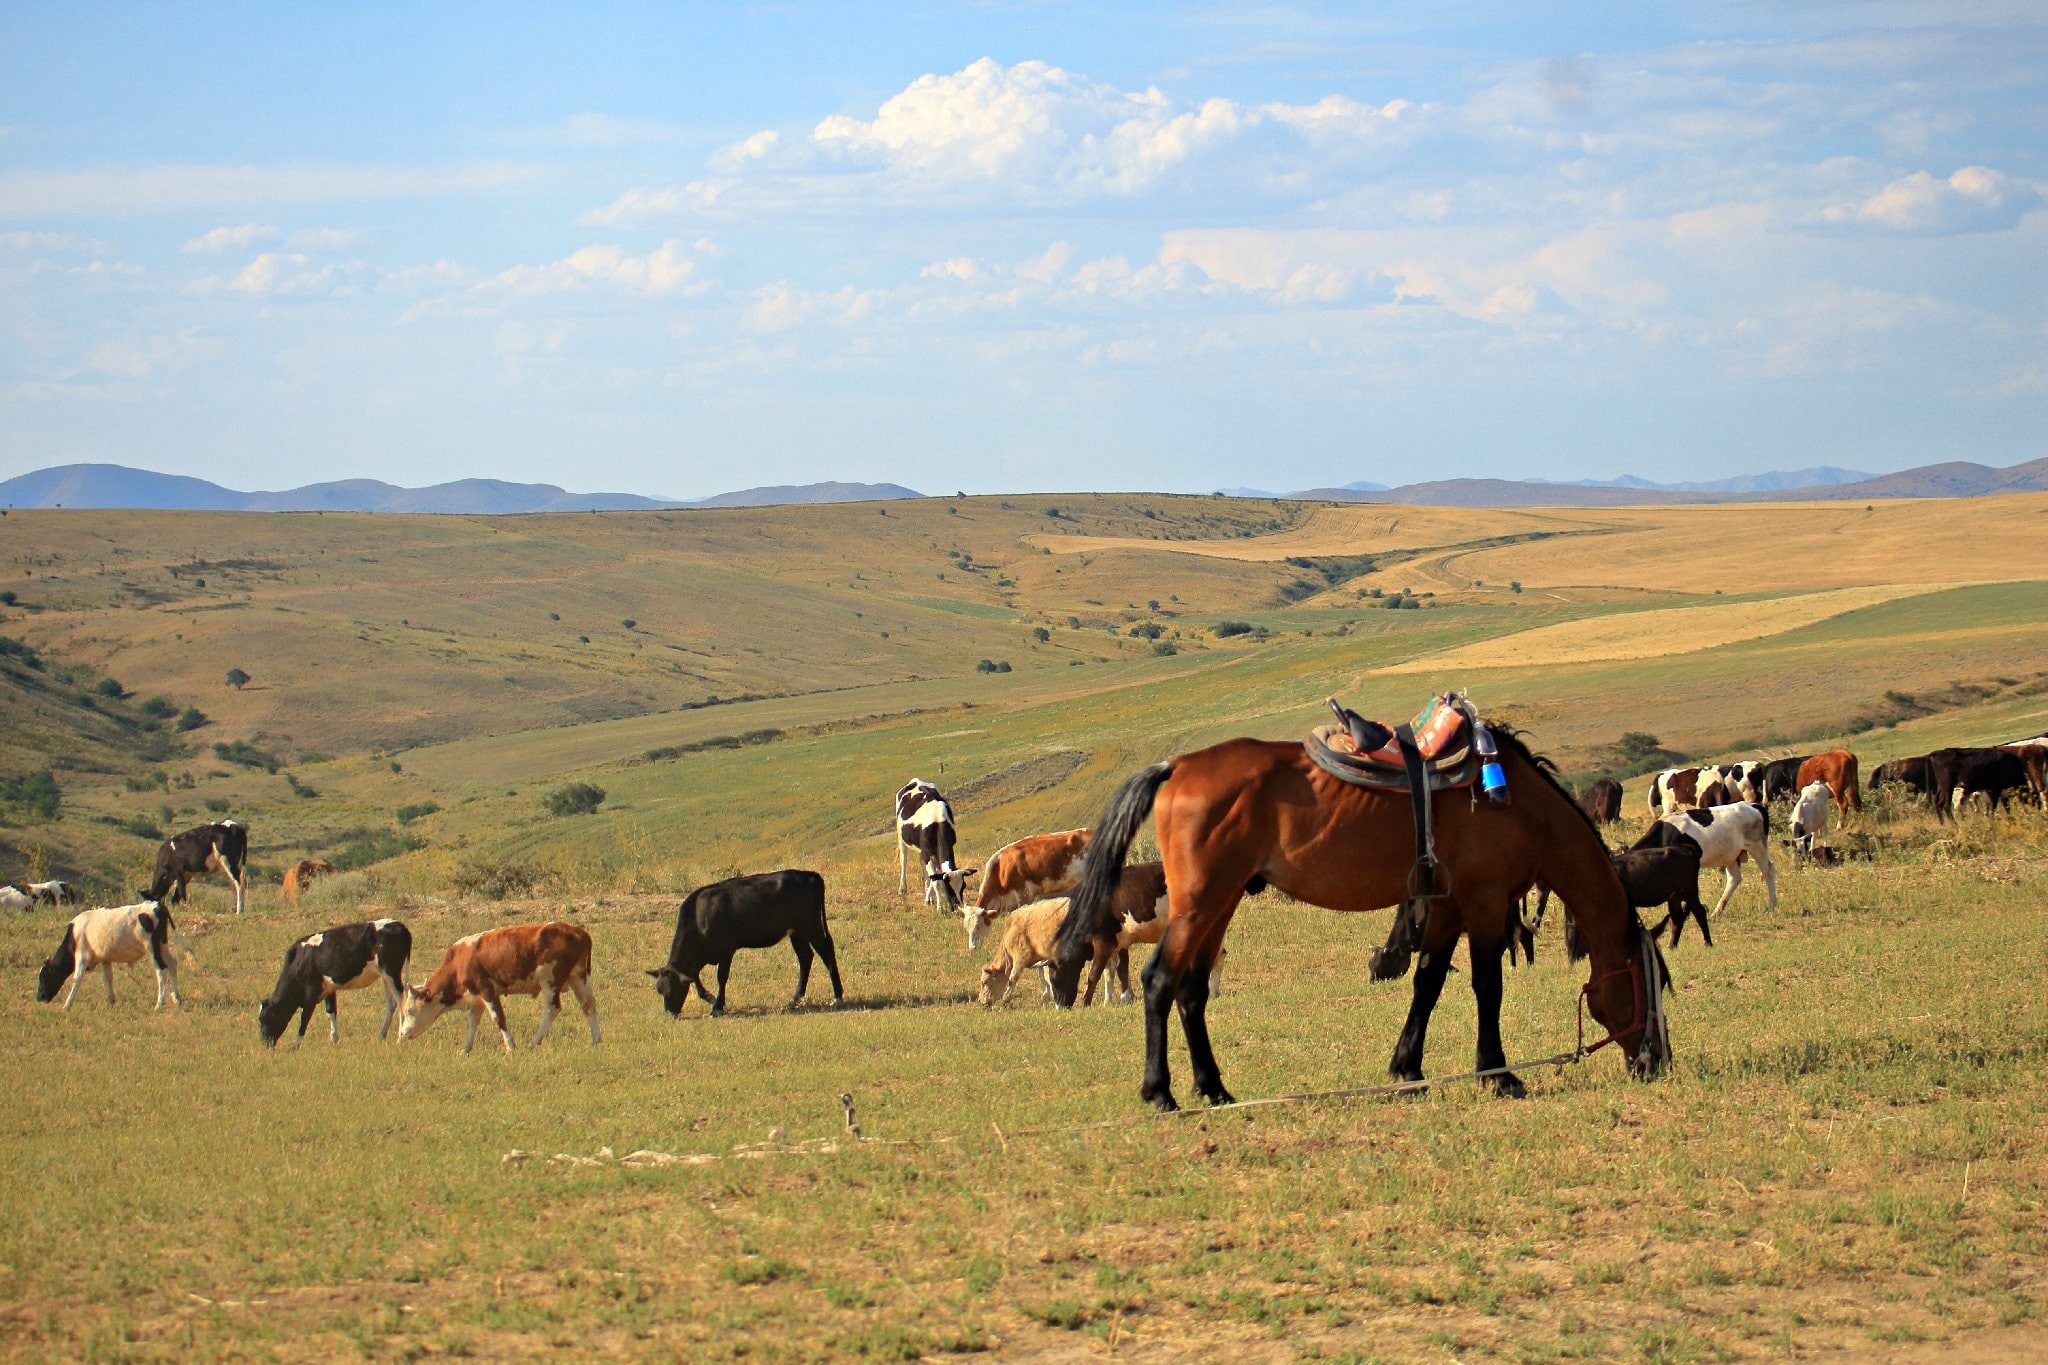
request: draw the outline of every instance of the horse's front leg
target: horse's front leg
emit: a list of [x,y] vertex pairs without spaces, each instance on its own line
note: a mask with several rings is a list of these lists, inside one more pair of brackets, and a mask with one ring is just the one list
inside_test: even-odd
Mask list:
[[1423,1080],[1422,1064],[1428,1025],[1451,964],[1452,943],[1429,947],[1419,956],[1413,977],[1413,992],[1410,1011],[1389,1065],[1389,1074],[1397,1080],[1411,1082]]
[[[1500,1010],[1503,994],[1502,943],[1483,944],[1473,940],[1470,945],[1472,985],[1477,1004],[1478,1032],[1476,1068],[1483,1071],[1506,1068],[1506,1059],[1500,1036]],[[1511,1098],[1521,1098],[1526,1092],[1524,1085],[1512,1073],[1501,1070],[1500,1074],[1486,1078],[1486,1082],[1498,1093]]]

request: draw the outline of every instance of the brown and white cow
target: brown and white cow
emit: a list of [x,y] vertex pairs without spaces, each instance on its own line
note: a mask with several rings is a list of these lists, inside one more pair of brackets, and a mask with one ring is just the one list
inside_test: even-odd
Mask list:
[[329,860],[314,858],[301,860],[288,869],[284,876],[281,893],[284,900],[293,905],[297,904],[301,894],[315,879],[336,872],[335,866]]
[[986,862],[975,905],[962,910],[970,950],[977,949],[995,919],[1026,904],[1071,892],[1078,882],[1091,831],[1083,828],[1060,832],[1028,836],[1004,846]]
[[1797,787],[1802,790],[1812,782],[1821,781],[1827,784],[1838,811],[1838,823],[1845,818],[1848,811],[1862,811],[1857,757],[1848,749],[1835,749],[1808,758],[1800,766],[1796,779]]
[[67,924],[63,939],[39,972],[37,1001],[52,1001],[68,977],[72,983],[62,1008],[69,1009],[84,977],[97,966],[103,973],[108,1003],[114,1004],[112,965],[149,961],[156,970],[158,986],[157,1010],[162,1008],[167,991],[172,1004],[183,1004],[177,988],[176,958],[169,948],[172,938],[196,963],[196,956],[176,928],[167,906],[155,900],[121,906],[92,908],[78,914]]
[[541,998],[542,1018],[530,1046],[541,1044],[559,1008],[562,988],[570,989],[586,1016],[594,1045],[602,1040],[591,981],[591,937],[583,928],[558,921],[491,929],[459,940],[448,948],[442,961],[423,985],[406,989],[399,1030],[401,1042],[420,1034],[450,1007],[467,1008],[471,1019],[462,1052],[472,1050],[480,1017],[488,1008],[508,1054],[516,1048],[502,1006],[504,995],[537,995]]
[[[1096,939],[1082,1003],[1092,1003],[1093,992],[1106,967],[1113,963],[1120,989],[1118,1003],[1130,1004],[1133,998],[1128,973],[1129,948],[1143,944],[1158,944],[1167,926],[1168,896],[1163,864],[1157,861],[1125,866],[1111,898],[1111,911],[1119,927],[1114,940]],[[1212,998],[1220,994],[1221,969],[1228,950],[1220,948],[1210,974],[1209,989]]]
[[1676,810],[1686,809],[1695,805],[1700,784],[1701,770],[1695,767],[1665,769],[1657,773],[1650,784],[1647,799],[1649,813],[1655,818]]

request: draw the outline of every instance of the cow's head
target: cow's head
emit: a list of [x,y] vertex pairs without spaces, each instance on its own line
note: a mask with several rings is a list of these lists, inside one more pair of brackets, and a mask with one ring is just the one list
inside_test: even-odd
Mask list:
[[944,867],[928,873],[928,888],[940,909],[948,913],[957,912],[965,905],[966,881],[979,873],[977,868],[962,868]]
[[63,937],[55,952],[44,962],[39,973],[36,999],[39,1003],[53,1000],[76,966],[73,934],[71,926],[67,924]]
[[968,936],[968,945],[971,950],[977,949],[998,917],[997,910],[976,906],[962,906],[961,912]]
[[992,1008],[1004,1002],[1009,995],[1013,984],[1007,965],[1000,963],[988,963],[982,968],[980,987],[977,994],[978,1002],[987,1007]]
[[[259,1004],[259,1036],[263,1045],[267,1047],[274,1046],[282,1037],[295,1011],[294,1007],[266,996]],[[403,1037],[403,1025],[401,1025],[401,1036]]]
[[399,1041],[406,1041],[424,1031],[448,1008],[447,1003],[430,995],[425,987],[416,986],[405,989],[400,1017]]
[[695,971],[687,975],[667,965],[657,970],[650,970],[647,974],[654,979],[656,990],[661,997],[665,1011],[672,1017],[679,1017],[693,986],[706,1001],[712,998],[705,990]]

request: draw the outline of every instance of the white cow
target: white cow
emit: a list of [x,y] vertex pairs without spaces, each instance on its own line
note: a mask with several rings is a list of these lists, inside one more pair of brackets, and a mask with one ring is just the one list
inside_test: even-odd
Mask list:
[[167,990],[173,1004],[182,1004],[177,987],[175,956],[168,945],[172,938],[195,963],[197,958],[174,925],[168,908],[161,902],[145,901],[118,907],[98,907],[81,912],[68,923],[61,943],[40,970],[37,1001],[52,1001],[68,977],[72,984],[62,1007],[70,1008],[83,977],[97,966],[103,973],[109,1005],[114,1002],[112,965],[150,961],[156,970],[158,986],[157,1010],[162,1008]]
[[1832,791],[1824,781],[1813,781],[1800,790],[1794,806],[1791,829],[1793,844],[1801,853],[1812,854],[1815,836],[1826,830]]
[[0,886],[0,909],[17,911],[27,913],[35,903],[35,898],[13,886]]
[[1768,909],[1775,910],[1777,903],[1775,877],[1767,846],[1768,816],[1765,808],[1749,802],[1675,811],[1662,817],[1636,848],[1669,846],[1678,839],[1688,840],[1700,848],[1702,870],[1721,868],[1726,878],[1725,888],[1712,913],[1720,914],[1742,881],[1741,864],[1745,858],[1753,859],[1762,872],[1766,888]]

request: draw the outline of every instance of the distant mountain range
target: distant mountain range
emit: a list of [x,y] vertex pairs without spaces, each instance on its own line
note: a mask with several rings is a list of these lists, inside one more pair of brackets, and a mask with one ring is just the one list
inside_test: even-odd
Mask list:
[[1878,476],[1829,467],[1754,475],[1705,483],[1660,485],[1636,478],[1558,483],[1533,480],[1455,479],[1417,483],[1379,490],[1361,489],[1358,485],[1313,489],[1286,495],[1299,500],[1469,507],[1612,506],[1670,503],[1865,500],[1886,498],[1969,497],[2008,492],[2048,491],[2048,457],[2001,469],[1965,462],[1940,463]]
[[899,485],[831,482],[797,486],[760,487],[692,501],[615,493],[573,494],[553,485],[469,479],[418,488],[406,488],[366,479],[318,483],[283,491],[240,492],[194,477],[163,474],[111,464],[77,464],[40,470],[0,482],[0,506],[251,511],[337,511],[491,515],[602,510],[759,506],[916,498],[924,495]]

